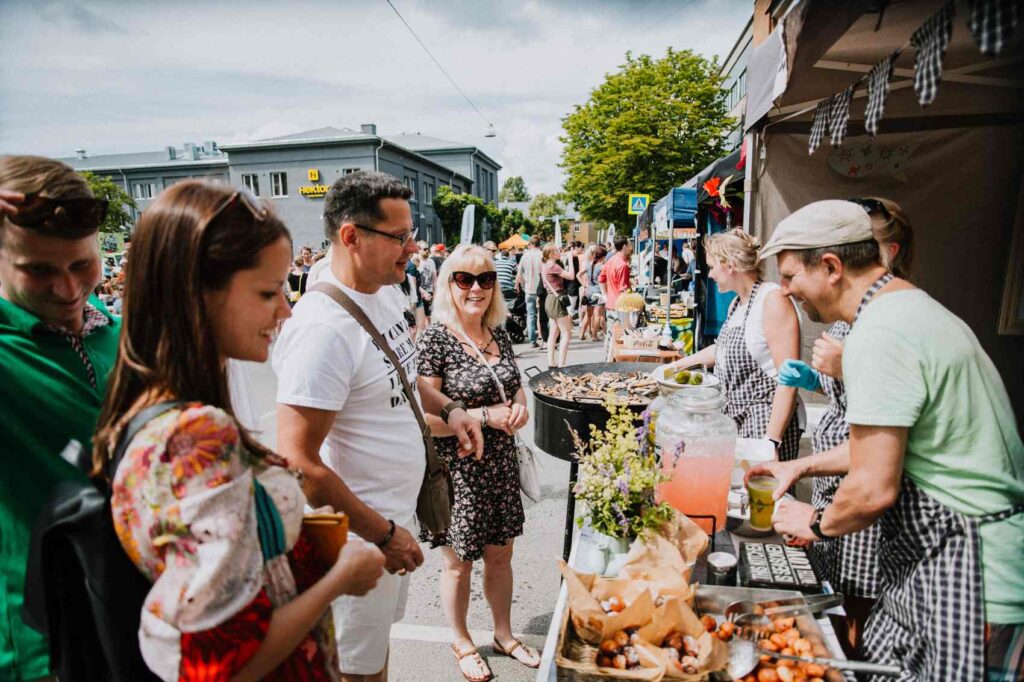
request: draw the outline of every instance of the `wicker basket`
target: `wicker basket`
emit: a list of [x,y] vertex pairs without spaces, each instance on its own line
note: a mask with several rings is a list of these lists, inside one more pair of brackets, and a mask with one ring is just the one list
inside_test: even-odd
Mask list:
[[555,662],[557,669],[557,679],[575,682],[605,682],[609,680],[642,680],[650,682],[660,682],[664,674],[660,668],[643,668],[631,670],[607,670],[599,669],[596,664],[598,648],[585,642],[579,637],[569,616],[570,609],[567,605],[563,612],[555,656]]

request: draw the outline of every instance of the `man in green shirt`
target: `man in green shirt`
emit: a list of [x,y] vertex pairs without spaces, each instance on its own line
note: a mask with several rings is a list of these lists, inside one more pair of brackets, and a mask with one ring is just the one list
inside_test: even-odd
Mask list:
[[853,325],[843,352],[843,374],[847,392],[847,419],[850,425],[849,458],[842,470],[821,473],[847,474],[830,505],[820,510],[792,500],[780,500],[773,520],[776,530],[810,542],[855,532],[879,520],[882,536],[879,548],[880,593],[865,632],[865,655],[876,661],[901,665],[907,680],[1020,680],[1024,624],[1024,449],[1005,387],[995,367],[968,326],[922,290],[888,273],[882,264],[863,202],[825,201],[809,204],[781,222],[760,257],[777,255],[783,290],[828,322],[841,320]]
[[5,468],[0,480],[0,682],[35,679],[49,675],[49,652],[45,637],[23,624],[21,613],[27,554],[32,525],[55,481],[83,475],[59,456],[72,438],[88,451],[111,368],[117,353],[119,324],[92,293],[102,278],[97,230],[105,215],[106,201],[94,199],[86,181],[63,163],[39,157],[10,156],[0,158],[0,434],[0,460]]

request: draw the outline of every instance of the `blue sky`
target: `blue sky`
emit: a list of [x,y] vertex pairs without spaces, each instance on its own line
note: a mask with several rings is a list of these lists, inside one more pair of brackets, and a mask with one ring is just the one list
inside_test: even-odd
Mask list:
[[452,87],[383,0],[202,2],[196,1],[0,0],[0,152],[69,156],[80,146],[92,154],[152,150],[187,141],[239,142],[326,126],[358,128],[361,123],[376,123],[382,135],[415,132],[476,144],[504,165],[501,178],[523,174],[532,192],[560,190],[560,119],[623,60],[625,52],[660,54],[669,46],[725,57],[751,14],[753,0],[641,0],[618,2],[571,0],[489,2],[484,0],[391,0],[429,48],[500,133],[498,138],[484,139],[486,124]]

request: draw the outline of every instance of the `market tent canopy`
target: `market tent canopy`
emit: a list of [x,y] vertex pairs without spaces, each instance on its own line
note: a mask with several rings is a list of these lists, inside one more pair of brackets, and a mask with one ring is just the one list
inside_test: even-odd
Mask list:
[[[752,51],[748,65],[748,89],[745,120],[747,129],[763,124],[783,128],[785,132],[808,132],[816,103],[843,90],[896,50],[905,47],[912,33],[945,4],[943,0],[906,0],[885,5],[883,14],[868,9],[879,4],[868,0],[852,0],[837,8],[834,2],[803,2],[786,16],[769,36]],[[996,59],[982,55],[967,25],[967,3],[958,3],[953,23],[953,33],[943,61],[943,72],[937,98],[925,109],[918,102],[913,86],[916,49],[904,49],[897,60],[879,132],[892,132],[1020,122],[1024,119],[1024,81],[1020,80],[1024,27],[1019,28]],[[855,92],[850,111],[849,135],[862,134],[867,92],[862,83]]]
[[[711,163],[690,179],[683,187],[696,189],[696,204],[702,204],[711,198],[704,186],[706,182],[714,178],[724,181],[728,179],[728,187],[736,193],[742,192],[746,166],[741,147],[728,155]],[[733,192],[728,194],[731,198]]]
[[524,248],[529,242],[521,235],[517,233],[512,235],[512,236],[499,244],[499,248],[503,249],[516,248]]
[[673,189],[666,195],[649,207],[641,217],[638,228],[634,230],[634,237],[639,236],[639,231],[654,226],[659,230],[665,230],[669,228],[670,217],[673,228],[694,228],[697,205],[697,190],[691,187],[679,187]]

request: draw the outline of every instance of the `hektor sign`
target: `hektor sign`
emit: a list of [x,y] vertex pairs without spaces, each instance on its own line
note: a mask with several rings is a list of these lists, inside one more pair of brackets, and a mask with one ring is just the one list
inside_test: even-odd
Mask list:
[[324,184],[316,184],[314,185],[299,186],[299,194],[308,198],[323,198],[329,190],[331,188]]

